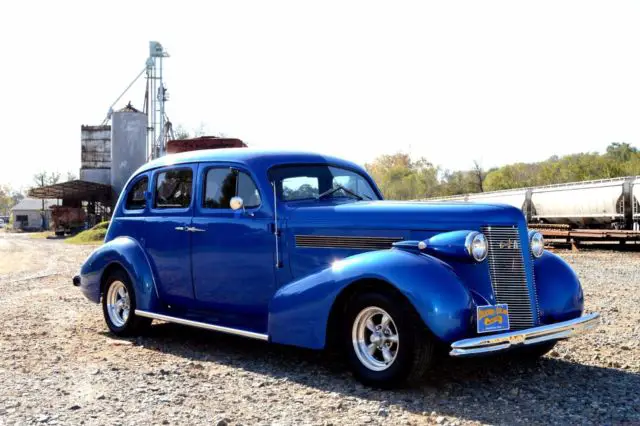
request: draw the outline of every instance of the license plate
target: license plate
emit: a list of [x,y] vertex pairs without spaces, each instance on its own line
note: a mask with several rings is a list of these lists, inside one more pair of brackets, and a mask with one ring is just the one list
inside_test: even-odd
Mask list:
[[501,304],[497,305],[477,306],[477,332],[482,333],[509,330],[510,326],[509,327],[508,304]]

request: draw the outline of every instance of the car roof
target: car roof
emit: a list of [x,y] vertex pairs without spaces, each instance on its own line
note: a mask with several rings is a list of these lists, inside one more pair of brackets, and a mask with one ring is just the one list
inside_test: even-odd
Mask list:
[[258,167],[264,170],[276,165],[293,164],[324,164],[328,163],[365,172],[362,167],[354,163],[335,157],[317,153],[297,151],[267,150],[248,148],[223,148],[215,149],[199,150],[167,155],[151,161],[140,167],[134,175],[156,168],[179,164],[199,162],[232,162],[246,165],[252,168]]

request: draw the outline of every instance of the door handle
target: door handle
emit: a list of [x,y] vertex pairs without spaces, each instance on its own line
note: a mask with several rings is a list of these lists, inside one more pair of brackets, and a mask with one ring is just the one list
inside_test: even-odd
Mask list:
[[184,231],[187,229],[183,226],[177,226],[176,228],[175,226],[175,230],[180,231]]
[[205,232],[205,230],[203,229],[198,228],[194,227],[186,227],[185,231],[190,232]]

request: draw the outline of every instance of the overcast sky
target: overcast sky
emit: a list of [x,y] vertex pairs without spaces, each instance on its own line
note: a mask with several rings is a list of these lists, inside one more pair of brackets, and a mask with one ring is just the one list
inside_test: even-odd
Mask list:
[[[602,150],[612,141],[640,144],[640,1],[449,1],[433,2],[319,1],[315,2],[113,1],[105,2],[3,2],[0,23],[0,183],[30,186],[32,175],[39,170],[79,173],[81,124],[99,125],[115,98],[144,67],[150,39],[160,41],[172,56],[165,61],[166,83],[171,97],[166,110],[172,122],[193,129],[204,123],[210,132],[241,138],[254,147],[312,150],[341,156],[362,164],[382,154],[405,151],[451,169],[469,168],[474,159],[489,167],[510,162],[542,160],[554,154]],[[144,85],[135,86],[118,106],[131,102],[142,109]]]

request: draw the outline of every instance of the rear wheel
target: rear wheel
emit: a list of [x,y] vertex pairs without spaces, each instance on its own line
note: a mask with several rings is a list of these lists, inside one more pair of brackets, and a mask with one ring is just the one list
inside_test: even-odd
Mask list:
[[150,318],[144,318],[135,315],[135,295],[128,274],[122,270],[118,269],[110,273],[106,280],[102,300],[103,312],[106,323],[111,332],[121,337],[138,335],[145,331],[150,325],[152,321]]
[[409,381],[416,382],[420,380],[433,362],[433,341],[424,329],[421,319],[417,316],[407,302],[394,295],[381,292],[358,294],[348,306],[344,323],[343,341],[352,370],[357,379],[367,385],[383,388],[395,387]]

